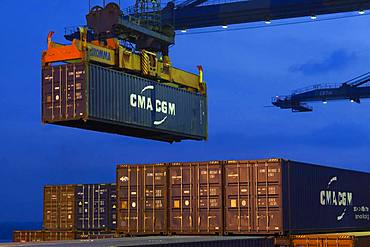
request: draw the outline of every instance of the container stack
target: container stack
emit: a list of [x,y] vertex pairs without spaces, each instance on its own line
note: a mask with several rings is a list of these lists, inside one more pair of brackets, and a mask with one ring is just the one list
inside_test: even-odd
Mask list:
[[138,165],[121,165],[117,167],[118,201],[119,208],[118,215],[117,232],[124,236],[148,235],[286,235],[307,234],[366,231],[370,229],[369,211],[370,205],[370,174],[279,159],[267,159],[263,160],[238,160],[203,162]]
[[202,236],[221,235],[256,236],[273,238],[276,246],[306,246],[315,247],[330,246],[353,247],[370,247],[370,174],[366,173],[309,164],[281,159],[264,159],[260,160],[233,160],[221,161],[118,165],[116,172],[117,184],[44,186],[44,231],[18,231],[14,233],[14,241],[20,242],[104,238],[109,237],[191,235]]
[[43,231],[14,231],[14,242],[27,242],[50,241],[82,239],[98,238],[113,237],[116,227],[116,184],[79,184],[77,185],[48,185],[44,187],[44,208]]

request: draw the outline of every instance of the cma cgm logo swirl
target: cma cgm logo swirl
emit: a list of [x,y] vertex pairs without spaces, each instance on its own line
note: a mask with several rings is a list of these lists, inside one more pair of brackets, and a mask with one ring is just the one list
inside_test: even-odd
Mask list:
[[166,115],[163,119],[156,120],[152,123],[156,126],[158,126],[162,124],[167,120],[168,116],[176,116],[176,104],[172,102],[170,102],[163,100],[158,99],[154,100],[149,96],[145,96],[144,93],[155,89],[154,86],[150,85],[145,87],[141,90],[140,94],[134,94],[134,93],[130,95],[130,106],[134,108],[137,108],[153,112],[154,111],[158,113],[162,113]]
[[343,219],[347,212],[347,207],[353,205],[353,192],[338,191],[333,190],[329,189],[331,188],[333,184],[338,182],[338,177],[334,176],[330,180],[327,185],[327,186],[326,190],[324,190],[320,191],[320,204],[323,206],[331,206],[344,208],[340,211],[340,213],[337,217],[337,221],[341,221]]

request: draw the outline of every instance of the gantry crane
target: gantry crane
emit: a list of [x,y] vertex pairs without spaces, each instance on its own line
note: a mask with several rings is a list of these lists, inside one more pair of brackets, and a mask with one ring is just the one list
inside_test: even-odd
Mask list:
[[307,105],[308,102],[322,102],[325,104],[331,100],[348,100],[353,103],[360,103],[361,99],[370,98],[370,86],[366,85],[370,80],[370,73],[367,73],[352,79],[341,84],[320,84],[312,86],[302,89],[294,91],[291,95],[287,96],[277,96],[273,98],[272,104],[283,109],[290,109],[294,112],[310,112],[313,110],[311,106]]
[[[53,123],[67,126],[104,132],[122,134],[171,142],[186,139],[207,140],[207,89],[203,77],[203,68],[199,65],[197,75],[174,67],[171,62],[169,48],[175,44],[175,35],[177,30],[185,31],[189,29],[245,23],[264,21],[268,24],[271,20],[355,11],[363,12],[370,8],[370,0],[255,0],[220,2],[209,2],[205,0],[186,0],[180,4],[170,1],[163,8],[159,0],[136,0],[135,5],[127,11],[123,12],[118,4],[112,2],[91,8],[86,17],[87,25],[74,28],[65,34],[65,38],[72,43],[66,45],[52,41],[53,31],[48,34],[48,48],[42,53],[43,85],[43,123]],[[137,78],[149,85],[141,89],[141,94],[146,92],[147,96],[140,96],[137,103],[135,94],[130,94],[124,104],[115,104],[112,95],[117,92],[109,87],[109,93],[104,94],[104,102],[111,106],[110,116],[102,116],[91,110],[90,106],[99,106],[103,100],[91,105],[87,100],[95,100],[90,96],[103,91],[97,90],[88,82],[89,78],[86,65],[76,71],[76,64],[97,66],[113,74],[127,75],[137,83]],[[170,102],[172,107],[171,113],[176,116],[168,116],[166,100],[157,100],[153,84],[159,84],[174,91],[193,95],[201,100],[192,109],[185,107],[181,108],[189,114],[185,117],[175,110],[175,104]],[[357,85],[344,85],[345,90],[363,90]],[[302,111],[308,110],[302,103],[290,108]],[[127,117],[127,122],[119,122],[123,115]],[[357,96],[350,99],[357,102],[362,97]],[[96,81],[107,81],[111,76]],[[197,135],[193,136],[192,130],[198,130]],[[157,103],[154,111],[152,99]],[[56,80],[60,85],[54,86]],[[284,101],[277,100],[276,104]]]
[[146,77],[155,78],[162,82],[193,91],[205,94],[205,85],[202,79],[202,68],[199,66],[199,76],[172,67],[169,55],[169,47],[175,43],[175,31],[214,26],[227,26],[227,25],[280,19],[355,11],[370,9],[370,0],[256,0],[213,3],[206,0],[187,0],[177,5],[170,0],[163,9],[159,0],[137,0],[131,11],[123,12],[118,4],[110,3],[104,6],[96,6],[92,8],[87,16],[87,26],[74,31],[65,35],[68,41],[73,41],[71,45],[66,46],[50,41],[53,33],[49,33],[48,48],[43,54],[43,65],[64,61],[71,62],[83,60],[126,71]]

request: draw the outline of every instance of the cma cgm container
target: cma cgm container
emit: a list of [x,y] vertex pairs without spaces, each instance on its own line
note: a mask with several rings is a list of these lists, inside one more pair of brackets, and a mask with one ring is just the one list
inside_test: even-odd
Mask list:
[[270,159],[266,160],[240,161],[225,161],[225,234],[295,234],[361,231],[370,229],[369,211],[370,205],[370,174],[335,168],[314,165],[279,159]]
[[53,230],[104,230],[115,229],[116,225],[116,184],[80,184],[78,185],[67,185],[45,186],[44,191],[44,229]]
[[117,185],[118,213],[117,232],[126,235],[162,235],[167,234],[167,206],[168,202],[167,195],[168,191],[167,176],[167,166],[164,164],[154,164],[150,165],[119,165],[117,168]]
[[175,142],[187,139],[198,140],[207,140],[207,100],[205,96],[182,89],[169,86],[136,76],[91,64],[79,63],[50,66],[44,67],[42,71],[42,122],[99,131],[170,142]]
[[168,188],[169,192],[169,232],[176,235],[185,234],[215,234],[222,235],[223,231],[223,171],[223,166],[222,162],[216,161],[211,162],[200,162],[178,163],[171,163],[169,166],[169,184]]
[[[262,160],[240,160],[174,163],[155,165],[134,165],[118,166],[117,175],[119,200],[118,227],[122,232],[138,235],[145,234],[155,235],[160,234],[191,234],[199,235],[203,234],[248,235],[280,235],[364,231],[370,229],[369,211],[370,203],[370,174],[279,159],[264,159]],[[144,185],[143,171],[148,169],[152,172],[144,176],[156,176],[148,178],[152,183]],[[148,186],[152,186],[157,195],[153,198],[147,194]],[[150,207],[150,199],[156,205],[154,209]],[[144,212],[152,210],[151,216]]]

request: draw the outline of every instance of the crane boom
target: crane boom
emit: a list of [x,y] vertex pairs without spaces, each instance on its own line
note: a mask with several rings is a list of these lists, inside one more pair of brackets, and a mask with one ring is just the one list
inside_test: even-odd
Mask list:
[[179,7],[174,8],[173,13],[164,12],[162,16],[162,23],[167,24],[174,24],[174,29],[177,30],[215,26],[245,23],[279,19],[291,18],[327,14],[365,10],[370,8],[370,0],[284,0],[259,0],[241,1],[228,3],[198,6],[206,1],[187,0],[184,4],[180,4]]
[[291,95],[287,96],[277,96],[273,98],[272,104],[282,109],[290,109],[294,112],[308,112],[312,111],[312,107],[309,106],[305,103],[310,102],[321,101],[325,103],[331,100],[349,100],[355,103],[360,103],[361,99],[370,98],[370,86],[362,86],[370,81],[370,73],[368,73],[341,84],[322,84],[313,86],[299,90],[294,91]]

